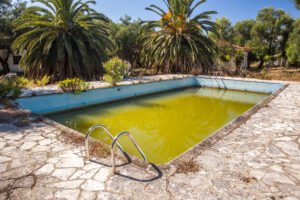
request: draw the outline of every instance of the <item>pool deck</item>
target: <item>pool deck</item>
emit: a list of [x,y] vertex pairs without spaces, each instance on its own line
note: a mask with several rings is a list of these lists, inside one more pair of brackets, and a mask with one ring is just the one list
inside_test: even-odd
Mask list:
[[[292,200],[300,199],[300,83],[277,81],[269,81],[290,84],[290,85],[267,105],[251,116],[249,120],[193,159],[199,166],[199,172],[160,174],[130,164],[117,168],[120,175],[111,175],[111,168],[92,162],[84,162],[85,153],[83,147],[73,145],[66,140],[61,131],[43,122],[36,122],[24,127],[19,127],[9,124],[0,123],[0,200],[5,199],[75,199],[159,199],[231,199],[281,199]],[[110,158],[100,160],[101,162],[110,163]],[[118,159],[118,163],[124,162]]]

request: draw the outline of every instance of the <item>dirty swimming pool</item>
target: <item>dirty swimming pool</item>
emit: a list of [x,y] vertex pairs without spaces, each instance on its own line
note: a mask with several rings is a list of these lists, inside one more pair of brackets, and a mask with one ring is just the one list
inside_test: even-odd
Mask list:
[[[87,92],[80,95],[66,94],[60,94],[37,97],[18,99],[20,106],[41,114],[46,114],[48,118],[85,134],[91,126],[98,124],[103,124],[114,136],[123,131],[127,131],[131,134],[147,156],[148,161],[157,164],[165,164],[177,157],[215,132],[266,98],[271,94],[280,89],[283,85],[277,84],[217,79],[192,77],[183,79],[163,81],[141,84],[93,90]],[[120,138],[119,142],[127,153],[140,157],[138,152],[129,140],[129,138]],[[110,145],[111,140],[102,133],[101,130],[97,130],[91,136],[100,139]],[[82,109],[76,109],[83,106],[90,106]],[[143,95],[138,98],[131,98]]]

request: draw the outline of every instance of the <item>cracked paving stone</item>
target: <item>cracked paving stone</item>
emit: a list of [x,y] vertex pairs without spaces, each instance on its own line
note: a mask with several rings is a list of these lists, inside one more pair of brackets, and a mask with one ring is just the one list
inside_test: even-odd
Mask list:
[[86,183],[84,183],[81,187],[81,189],[88,191],[97,191],[104,190],[104,183],[102,182],[91,180],[87,180]]
[[48,185],[51,187],[55,187],[61,189],[73,189],[77,188],[82,184],[84,180],[75,180],[73,181],[66,181],[50,184]]
[[81,195],[79,199],[82,200],[92,200],[96,198],[96,196],[94,192],[90,191],[83,191],[82,190]]
[[0,164],[0,173],[4,172],[6,170],[7,166],[7,164]]
[[78,158],[61,158],[59,162],[56,165],[56,167],[61,168],[68,168],[72,167],[79,168],[84,166],[83,158],[82,158],[76,157]]
[[37,175],[44,175],[51,174],[54,169],[54,168],[53,164],[45,164],[45,165],[34,173]]
[[12,158],[5,156],[1,156],[0,154],[0,163],[7,162],[7,161],[11,161],[12,159]]
[[33,176],[26,176],[28,177],[24,177],[15,181],[14,185],[13,183],[13,188],[29,188],[33,186],[35,181]]
[[54,142],[53,141],[52,139],[45,139],[40,141],[39,140],[39,144],[44,146],[47,145],[48,145]]
[[4,136],[4,139],[9,140],[16,140],[17,141],[23,138],[24,136],[20,134],[12,134]]
[[97,181],[104,182],[111,174],[111,169],[109,168],[101,168],[97,174],[95,175],[94,179]]
[[27,150],[32,149],[32,146],[33,148],[36,144],[36,142],[25,142],[20,148],[20,149]]
[[59,190],[55,193],[55,197],[58,198],[64,199],[67,200],[77,200],[80,193],[80,190]]
[[55,169],[53,173],[51,174],[54,176],[62,180],[66,180],[75,172],[75,168],[65,168],[63,169]]
[[49,151],[50,149],[50,147],[46,146],[42,146],[38,145],[33,148],[32,149],[33,153],[34,152]]

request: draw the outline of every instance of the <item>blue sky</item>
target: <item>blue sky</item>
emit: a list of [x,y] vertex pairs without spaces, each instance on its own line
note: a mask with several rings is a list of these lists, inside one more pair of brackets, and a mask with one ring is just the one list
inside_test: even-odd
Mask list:
[[[300,10],[297,10],[291,0],[208,0],[195,12],[199,12],[207,10],[214,10],[218,12],[217,17],[227,16],[233,23],[245,19],[255,18],[259,9],[266,7],[272,6],[277,9],[283,8],[287,12],[292,16],[296,18],[300,18]],[[120,17],[124,16],[126,13],[134,19],[140,18],[144,20],[157,19],[156,15],[150,11],[146,11],[145,8],[151,4],[154,4],[159,6],[163,6],[163,0],[96,0],[97,4],[95,6],[96,10],[101,12],[114,21],[118,21]]]

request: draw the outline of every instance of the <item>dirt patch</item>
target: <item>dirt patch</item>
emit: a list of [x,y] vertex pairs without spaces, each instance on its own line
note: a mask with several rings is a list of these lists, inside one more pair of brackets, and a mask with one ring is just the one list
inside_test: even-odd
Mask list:
[[177,166],[176,172],[178,173],[182,173],[195,172],[199,171],[199,167],[198,163],[193,160],[188,160],[180,162]]
[[269,67],[260,71],[256,71],[250,72],[249,73],[247,77],[251,78],[255,78],[269,80],[273,80],[292,81],[300,81],[300,69],[298,68],[292,68],[274,67]]
[[10,123],[15,125],[19,127],[25,126],[29,125],[30,116],[30,112],[17,109],[13,107],[4,107],[0,108],[0,123]]
[[[90,155],[95,157],[98,158],[105,158],[109,156],[110,156],[110,151],[107,145],[103,144],[102,142],[91,139],[90,140],[89,145],[90,151]],[[72,133],[67,131],[63,131],[62,137],[63,141],[68,142],[66,143],[71,143],[76,146],[85,146],[85,135],[77,134]]]

